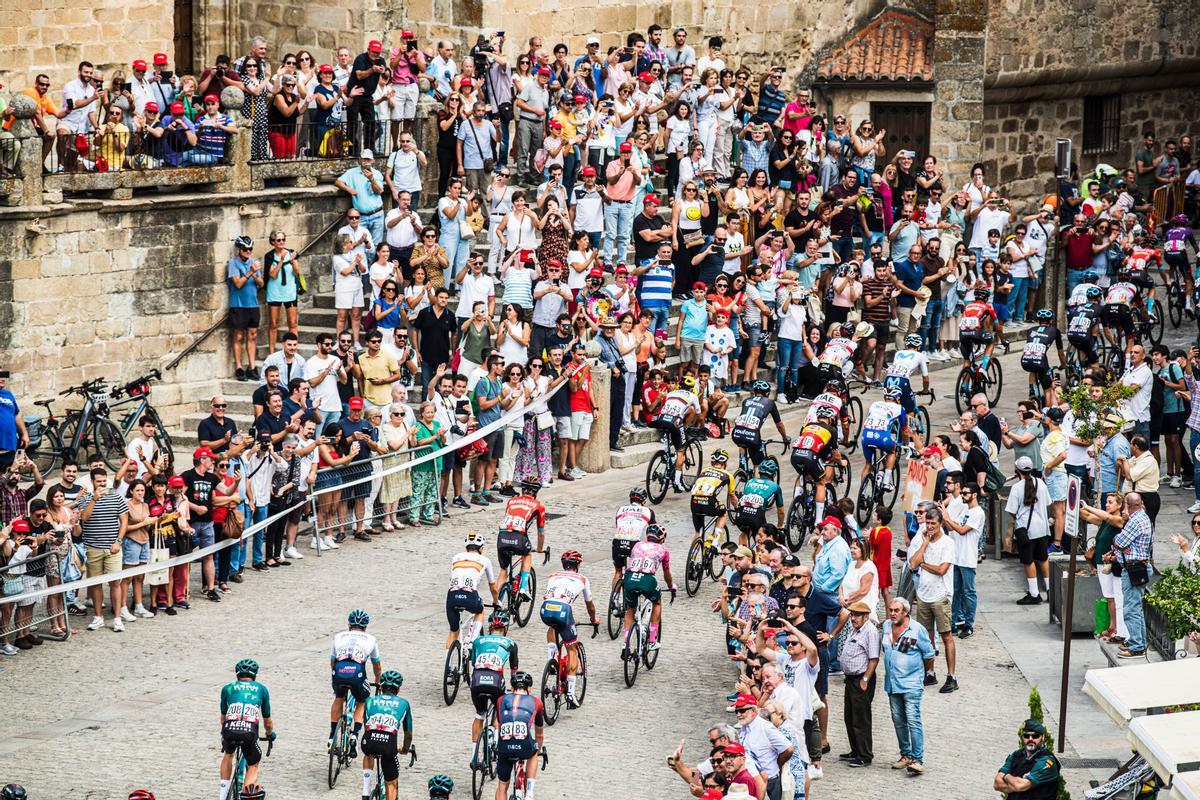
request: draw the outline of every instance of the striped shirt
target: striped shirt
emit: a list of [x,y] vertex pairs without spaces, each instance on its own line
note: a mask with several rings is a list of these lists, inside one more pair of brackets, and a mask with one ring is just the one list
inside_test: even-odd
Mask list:
[[1140,509],[1131,515],[1119,533],[1114,539],[1113,545],[1117,552],[1118,560],[1122,563],[1150,560],[1153,531],[1153,527],[1148,515],[1144,509]]
[[670,307],[672,300],[672,288],[674,277],[674,268],[669,264],[663,265],[655,260],[650,268],[641,277],[641,303],[643,308],[651,308]]
[[1200,380],[1197,380],[1195,369],[1190,368],[1184,371],[1184,381],[1190,393],[1191,407],[1191,411],[1186,422],[1186,426],[1191,430],[1196,431],[1200,431]]
[[[120,531],[120,515],[128,513],[129,508],[125,498],[113,490],[109,490],[96,504],[89,517],[81,522],[83,544],[87,547],[94,548],[107,549],[115,542]],[[92,493],[81,493],[77,499],[75,507],[81,511],[86,510],[92,501]]]
[[864,301],[862,316],[864,320],[878,322],[886,322],[890,321],[892,314],[890,302],[882,302],[872,306],[865,303],[866,298],[873,299],[883,294],[890,288],[894,288],[891,281],[876,277],[871,277],[863,281],[862,290]]

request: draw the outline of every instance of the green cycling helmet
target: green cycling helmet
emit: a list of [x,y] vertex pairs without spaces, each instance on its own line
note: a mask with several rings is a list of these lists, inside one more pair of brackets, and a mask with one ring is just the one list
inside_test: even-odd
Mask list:
[[454,781],[448,776],[444,774],[437,774],[429,779],[427,786],[431,798],[438,797],[449,797],[454,787]]
[[241,659],[235,666],[235,674],[239,677],[246,675],[253,679],[257,676],[259,669],[258,663],[252,659]]
[[380,684],[382,688],[394,688],[398,690],[402,685],[404,680],[402,674],[396,670],[387,670],[380,676]]
[[350,626],[364,629],[369,625],[370,617],[368,613],[360,609],[355,609],[348,614],[348,622]]

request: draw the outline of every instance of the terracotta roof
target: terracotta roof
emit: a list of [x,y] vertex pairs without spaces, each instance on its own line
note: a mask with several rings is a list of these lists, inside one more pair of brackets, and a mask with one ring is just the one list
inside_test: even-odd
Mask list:
[[911,12],[889,8],[835,46],[820,59],[817,72],[818,78],[827,81],[931,81],[933,72],[932,57],[933,26],[931,22]]

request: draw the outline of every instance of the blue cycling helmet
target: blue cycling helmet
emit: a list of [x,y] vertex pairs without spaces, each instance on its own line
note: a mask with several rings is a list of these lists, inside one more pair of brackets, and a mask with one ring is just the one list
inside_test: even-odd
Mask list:
[[4,786],[0,793],[0,797],[4,800],[26,800],[27,794],[25,789],[20,784],[9,784]]
[[258,663],[252,659],[242,659],[235,666],[235,674],[239,677],[246,675],[253,679],[257,676],[259,669]]
[[898,387],[892,386],[884,389],[883,394],[883,400],[891,402],[899,402],[903,395],[902,390]]
[[1085,294],[1087,300],[1095,302],[1100,300],[1102,298],[1103,294],[1102,290],[1097,286],[1093,286],[1088,288]]
[[751,388],[753,393],[765,395],[770,392],[770,384],[764,380],[759,379],[759,380],[754,381]]
[[454,787],[454,781],[448,776],[444,774],[437,774],[429,779],[427,786],[431,798],[440,797],[449,797]]
[[402,685],[404,680],[402,674],[396,670],[387,670],[380,676],[380,686],[385,689],[390,688],[399,689]]
[[360,609],[355,609],[348,614],[348,622],[351,627],[361,628],[365,629],[370,624],[370,617],[368,613]]
[[1094,283],[1099,279],[1098,273],[1094,270],[1089,269],[1084,272],[1082,276],[1083,282]]
[[772,479],[778,475],[778,463],[773,459],[765,459],[758,467],[759,476],[766,479]]

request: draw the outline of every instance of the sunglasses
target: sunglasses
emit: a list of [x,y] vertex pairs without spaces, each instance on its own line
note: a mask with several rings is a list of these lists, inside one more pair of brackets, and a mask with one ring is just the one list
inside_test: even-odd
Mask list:
[[228,468],[229,466],[229,462],[220,462],[215,466],[218,468]]
[[543,364],[538,363],[534,363],[529,365],[530,370],[531,369],[539,369],[543,368]]
[[348,215],[347,219],[352,220],[356,220],[360,219],[360,215]]
[[394,417],[398,417],[403,416],[403,412],[398,412],[394,411],[390,413],[390,416]]
[[283,243],[287,241],[287,237],[285,235],[284,237],[280,237],[272,240],[272,243],[278,244],[279,243]]
[[1033,740],[1042,738],[1042,734],[1036,733],[1027,732],[1023,732],[1021,736],[1022,739],[1026,739]]
[[223,403],[221,404],[217,404],[215,403],[210,406],[213,408],[219,409],[223,409],[227,408],[227,404]]

